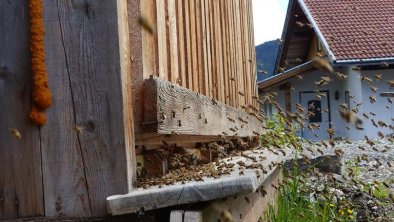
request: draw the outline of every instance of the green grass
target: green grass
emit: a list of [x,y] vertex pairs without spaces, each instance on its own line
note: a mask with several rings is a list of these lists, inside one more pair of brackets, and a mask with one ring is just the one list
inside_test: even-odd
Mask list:
[[286,183],[279,188],[279,192],[276,204],[274,205],[270,205],[267,211],[260,221],[279,222],[302,222],[311,221],[315,222],[344,221],[355,221],[355,212],[350,208],[345,205],[340,203],[336,205],[332,203],[332,196],[328,193],[322,193],[316,202],[312,202],[308,195],[314,191],[301,182],[302,181],[298,175],[297,168],[296,168],[290,177],[285,178]]

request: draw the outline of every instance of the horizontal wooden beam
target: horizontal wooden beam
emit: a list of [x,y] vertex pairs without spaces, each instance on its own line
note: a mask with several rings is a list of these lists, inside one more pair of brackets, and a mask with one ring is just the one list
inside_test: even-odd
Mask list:
[[243,137],[261,134],[263,129],[262,120],[252,113],[248,113],[225,104],[205,96],[156,77],[151,76],[150,79],[145,80],[144,87],[144,100],[143,127],[144,133],[170,134],[177,135],[193,135],[216,136],[220,135],[229,136],[238,136]]
[[223,139],[223,137],[221,136],[210,136],[188,135],[165,135],[155,134],[149,133],[151,134],[136,134],[136,145],[161,145],[164,143],[170,144],[179,143],[193,143],[202,142],[200,143],[208,142],[219,141]]

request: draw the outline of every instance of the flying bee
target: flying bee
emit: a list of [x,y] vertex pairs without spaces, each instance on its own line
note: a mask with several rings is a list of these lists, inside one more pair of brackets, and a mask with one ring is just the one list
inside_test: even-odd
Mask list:
[[358,66],[356,66],[352,68],[354,71],[360,71],[362,69]]
[[360,78],[362,82],[367,82],[372,83],[373,82],[372,79],[365,76],[361,76]]
[[296,25],[301,28],[305,27],[305,24],[303,22],[297,21],[296,20]]
[[323,59],[318,57],[314,57],[313,61],[313,65],[318,69],[324,72],[333,73],[334,71],[334,70],[330,63],[327,61]]
[[370,95],[372,96],[369,96],[370,103],[372,103],[372,104],[376,102],[376,96],[374,95]]
[[140,26],[150,34],[154,34],[155,31],[152,24],[146,17],[142,16],[141,15],[138,19],[138,22]]
[[337,149],[334,151],[336,155],[340,157],[341,156],[345,153],[341,150],[339,149]]
[[343,81],[345,81],[348,77],[348,76],[338,72],[336,74],[337,79]]
[[330,139],[329,142],[329,144],[332,146],[330,147],[334,147],[336,145],[334,141],[335,140]]
[[10,130],[11,132],[17,140],[20,140],[22,136],[21,135],[21,134],[19,130],[15,128],[11,128]]
[[303,80],[303,77],[300,75],[296,75],[296,76],[299,80]]
[[390,67],[388,66],[390,65],[386,62],[382,62],[381,65],[381,67],[386,68]]
[[387,80],[386,82],[389,86],[390,87],[394,87],[394,80]]
[[378,89],[379,88],[375,87],[371,86],[370,88],[372,92],[376,93]]
[[375,74],[374,76],[377,82],[381,80],[382,78],[382,74]]
[[378,120],[378,125],[381,127],[388,127],[388,126],[385,122],[380,120],[379,122]]
[[364,129],[362,125],[363,125],[363,121],[362,120],[355,112],[351,111],[339,111],[341,116],[347,123],[351,123],[355,128],[359,130],[363,130]]
[[329,128],[328,130],[327,128],[327,133],[330,135],[334,135],[335,134],[335,130],[333,128]]
[[266,75],[268,72],[264,70],[259,70],[256,72],[261,73],[264,75]]

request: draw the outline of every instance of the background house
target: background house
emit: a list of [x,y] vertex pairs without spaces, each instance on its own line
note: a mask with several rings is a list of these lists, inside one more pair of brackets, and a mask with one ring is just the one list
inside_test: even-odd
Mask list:
[[[260,95],[264,96],[269,92],[278,92],[276,99],[287,112],[295,112],[297,103],[308,109],[308,105],[313,104],[317,109],[313,111],[316,115],[307,122],[320,124],[320,129],[311,130],[307,128],[298,130],[299,135],[305,138],[313,140],[330,138],[327,129],[334,128],[336,132],[331,138],[339,138],[362,139],[366,135],[370,138],[377,137],[379,130],[383,135],[391,134],[394,113],[391,101],[393,86],[390,81],[394,78],[394,26],[392,22],[394,18],[394,5],[388,0],[367,1],[363,0],[337,1],[333,2],[324,0],[291,0],[289,5],[280,48],[276,63],[276,75],[258,83]],[[358,116],[363,119],[363,130],[357,129],[343,119],[338,113],[341,106],[347,105],[348,109],[356,111]],[[334,69],[332,73],[319,69],[313,61],[317,56],[329,62]],[[267,103],[263,107],[268,115],[276,112],[275,107]],[[322,78],[330,80],[317,87],[318,83]]]

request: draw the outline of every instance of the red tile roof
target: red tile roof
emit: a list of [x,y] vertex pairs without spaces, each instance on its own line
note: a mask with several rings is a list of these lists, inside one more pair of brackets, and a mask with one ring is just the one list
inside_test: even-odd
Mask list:
[[371,58],[381,58],[394,57],[394,0],[299,0],[305,2],[307,9],[312,16],[335,57],[335,60],[368,59]]

